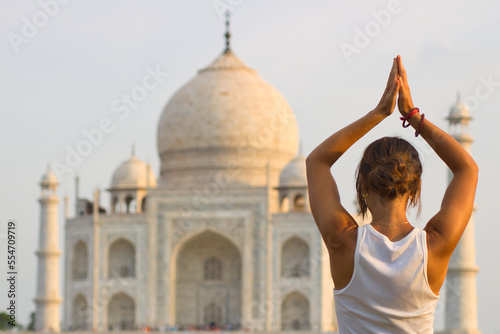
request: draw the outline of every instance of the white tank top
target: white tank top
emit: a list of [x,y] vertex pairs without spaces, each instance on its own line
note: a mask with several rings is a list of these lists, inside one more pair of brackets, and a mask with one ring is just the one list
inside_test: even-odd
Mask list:
[[433,333],[433,326],[434,314],[439,295],[435,295],[429,285],[427,277],[427,253],[426,232],[415,227],[409,234],[399,241],[393,242],[368,224],[358,228],[358,232],[353,274],[351,280],[347,286],[340,290],[334,290],[335,304],[340,334],[389,333],[416,333],[420,334]]

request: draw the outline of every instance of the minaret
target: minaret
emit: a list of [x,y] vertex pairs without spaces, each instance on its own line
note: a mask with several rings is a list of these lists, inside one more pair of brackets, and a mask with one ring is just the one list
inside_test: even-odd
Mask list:
[[40,222],[39,249],[36,253],[38,260],[37,294],[34,300],[36,304],[35,325],[35,331],[43,331],[60,332],[60,305],[62,301],[59,291],[59,258],[61,254],[58,244],[58,207],[59,199],[56,193],[58,184],[56,175],[51,171],[50,166],[40,182],[41,190],[41,196],[39,200],[40,206]]
[[[450,260],[446,279],[445,310],[445,333],[456,334],[473,334],[482,333],[478,330],[477,299],[476,276],[479,269],[476,263],[476,255],[473,214],[472,214],[467,227],[461,239]],[[468,109],[460,100],[460,95],[458,95],[456,104],[450,108],[450,112],[447,118],[450,126],[450,133],[470,154],[470,147],[473,142],[473,138],[469,135],[469,123],[472,119]],[[450,170],[449,179],[451,180],[452,175]]]

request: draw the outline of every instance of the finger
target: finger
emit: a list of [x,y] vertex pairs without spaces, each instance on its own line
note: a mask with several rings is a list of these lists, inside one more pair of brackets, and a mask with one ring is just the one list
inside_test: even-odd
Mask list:
[[395,95],[398,92],[401,86],[401,85],[400,81],[398,77],[396,77],[394,81],[393,91]]
[[387,84],[387,86],[389,86],[393,83],[397,76],[398,68],[397,62],[396,61],[396,57],[395,59],[394,57],[393,62],[389,76]]
[[392,81],[390,86],[388,87],[387,94],[385,95],[391,99],[393,99],[397,93],[399,88],[398,85],[397,80],[393,80],[395,81]]
[[402,79],[400,75],[398,75],[397,77],[398,82],[399,92],[401,94],[403,94],[404,86],[403,80]]
[[400,83],[400,89],[401,93],[404,93],[406,90],[407,85],[403,78],[401,77],[403,76],[398,75],[398,79]]
[[402,85],[401,83],[401,79],[400,76],[397,76],[396,79],[396,91],[400,92],[399,91]]
[[397,60],[398,72],[399,74],[402,78],[404,82],[408,82],[407,81],[406,71],[403,65],[401,56],[399,55],[397,56]]

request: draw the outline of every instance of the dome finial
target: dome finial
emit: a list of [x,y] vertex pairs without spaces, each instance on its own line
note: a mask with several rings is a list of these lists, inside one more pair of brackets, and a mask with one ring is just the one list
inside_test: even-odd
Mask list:
[[457,92],[457,103],[461,101],[461,95],[459,89]]
[[230,22],[230,14],[229,10],[225,12],[226,18],[226,31],[225,35],[226,41],[226,48],[224,52],[229,52],[230,50],[230,39],[231,35],[229,30]]
[[135,143],[132,143],[131,150],[131,157],[135,157]]

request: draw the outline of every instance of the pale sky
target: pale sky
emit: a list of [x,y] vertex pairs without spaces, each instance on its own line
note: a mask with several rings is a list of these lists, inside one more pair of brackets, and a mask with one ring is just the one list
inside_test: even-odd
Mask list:
[[[90,1],[72,0],[54,7],[54,0],[30,1],[1,0],[0,78],[1,134],[0,149],[3,159],[0,169],[3,190],[0,194],[0,237],[4,236],[8,219],[16,219],[18,226],[18,318],[23,325],[27,324],[29,315],[35,308],[36,251],[38,247],[40,179],[50,161],[65,162],[69,151],[85,139],[84,132],[97,128],[104,118],[111,119],[113,128],[76,167],[63,175],[58,194],[70,197],[70,215],[74,213],[74,178],[76,170],[81,178],[80,196],[88,198],[97,186],[105,194],[102,203],[108,208],[109,198],[105,192],[118,165],[129,157],[132,143],[136,145],[136,157],[151,162],[155,174],[160,174],[156,143],[157,124],[163,108],[175,92],[220,54],[224,47],[224,23],[219,16],[220,7],[232,9],[232,49],[240,59],[280,91],[289,102],[297,117],[305,155],[329,135],[375,107],[383,91],[393,56],[400,54],[405,62],[415,104],[437,125],[447,129],[445,118],[459,91],[472,108],[471,134],[475,139],[471,152],[480,167],[480,179],[476,199],[476,231],[477,261],[481,271],[477,274],[479,327],[485,333],[500,333],[498,318],[500,267],[497,237],[500,233],[496,208],[500,200],[499,184],[500,146],[499,135],[500,109],[500,2],[491,0],[465,1],[406,1],[338,1],[242,0],[138,1],[128,0]],[[354,171],[364,146],[383,135],[400,135],[414,143],[420,150],[424,164],[422,216],[411,221],[421,228],[437,211],[448,180],[446,167],[411,130],[402,128],[396,112],[347,152],[333,169],[345,206],[354,212]],[[129,94],[152,69],[168,73],[124,119],[112,112],[112,104],[123,94]],[[7,306],[7,288],[5,279],[0,279],[0,310]],[[5,240],[1,240],[0,271],[6,272]],[[442,328],[443,305],[436,311],[436,328]],[[59,224],[63,250],[63,209],[61,204]],[[53,16],[40,14],[44,3],[53,3],[47,7]],[[35,20],[40,27],[33,31],[26,27]],[[368,32],[368,38],[359,37],[360,31]],[[353,51],[346,57],[346,49]]]

